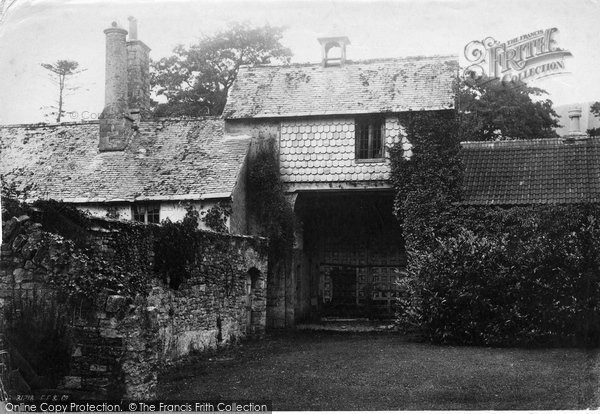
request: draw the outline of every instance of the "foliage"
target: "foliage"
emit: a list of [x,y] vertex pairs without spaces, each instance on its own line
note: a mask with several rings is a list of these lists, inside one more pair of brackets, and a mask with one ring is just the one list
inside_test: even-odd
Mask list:
[[[175,290],[185,280],[199,274],[207,279],[214,278],[214,282],[223,284],[226,294],[231,293],[234,271],[229,262],[227,252],[232,249],[227,240],[217,235],[198,230],[200,213],[190,205],[182,222],[173,223],[166,219],[159,225],[146,225],[133,222],[128,223],[109,221],[102,224],[108,229],[109,237],[103,237],[104,232],[95,234],[88,231],[98,223],[72,206],[53,200],[35,202],[34,207],[22,203],[23,213],[28,214],[41,224],[42,232],[34,239],[30,239],[28,248],[35,264],[47,270],[49,283],[72,298],[84,297],[92,300],[100,294],[108,293],[132,296],[147,293],[150,280],[155,274]],[[223,263],[212,263],[212,272],[207,272],[203,263],[206,249],[214,249],[224,256]]]
[[7,198],[3,200],[3,206],[17,206],[16,210],[12,209],[7,215],[11,216],[28,215],[40,224],[44,231],[30,247],[36,262],[48,271],[50,284],[60,287],[71,297],[83,296],[92,299],[100,293],[108,291],[115,293],[128,294],[144,293],[146,286],[146,277],[152,272],[148,267],[153,254],[152,237],[149,227],[135,223],[125,224],[113,224],[119,228],[114,229],[111,248],[113,255],[107,254],[97,245],[100,241],[91,236],[88,230],[93,224],[89,215],[68,204],[54,200],[39,200],[31,204],[20,203]]
[[261,235],[269,237],[269,254],[270,258],[284,259],[290,256],[294,240],[294,213],[289,202],[285,198],[283,184],[280,177],[276,150],[273,141],[266,141],[259,149],[250,164],[248,175],[248,204],[260,227]]
[[43,233],[36,245],[31,247],[36,251],[36,260],[49,271],[48,282],[73,298],[83,297],[92,300],[102,293],[133,295],[140,293],[145,293],[147,281],[149,257],[152,251],[145,241],[147,237],[145,230],[140,224],[117,232],[114,236],[114,255],[106,255],[98,246],[91,243],[87,246],[77,246],[73,241],[52,233]]
[[590,108],[591,113],[598,117],[600,117],[600,101],[597,101],[592,104]]
[[400,142],[391,149],[392,172],[391,177],[396,193],[394,204],[394,213],[402,225],[407,247],[407,253],[422,249],[431,244],[443,229],[445,225],[450,205],[459,199],[462,179],[462,167],[458,153],[459,149],[458,125],[455,114],[451,112],[419,112],[406,114],[400,120],[412,145],[412,155],[409,159],[405,155]]
[[21,200],[21,194],[17,189],[15,183],[6,181],[2,175],[0,175],[0,183],[1,185],[0,194],[2,206],[2,222],[5,222],[9,220],[13,217],[18,217],[26,213],[26,209]]
[[[32,208],[30,214],[36,216],[46,231],[58,234],[74,242],[76,246],[84,248],[89,247],[87,229],[90,224],[89,217],[89,213],[79,210],[75,206],[54,200],[38,200],[31,204]],[[41,214],[37,214],[38,210]]]
[[6,339],[10,346],[11,367],[24,373],[29,380],[29,384],[33,389],[47,388],[56,388],[60,379],[69,372],[69,366],[71,346],[70,335],[67,328],[66,312],[62,309],[62,305],[54,303],[43,298],[16,298],[5,310],[6,325],[4,329]]
[[198,230],[200,216],[198,211],[189,205],[185,218],[179,223],[174,223],[167,219],[154,229],[155,238],[154,245],[155,256],[154,265],[154,269],[170,287],[177,289],[182,282],[190,276],[190,267],[199,265],[202,260],[203,243],[201,234]]
[[115,219],[115,220],[120,218],[120,214],[117,207],[113,206],[109,207],[107,207],[107,210],[106,217],[110,219]]
[[[600,118],[600,101],[597,101],[592,104],[590,108],[590,112],[595,116],[599,118]],[[600,136],[600,128],[591,128],[586,131],[588,135],[593,136]]]
[[552,102],[548,99],[536,99],[548,93],[541,89],[527,86],[524,82],[506,84],[498,79],[486,79],[478,80],[466,79],[461,81],[457,89],[457,100],[460,117],[460,129],[461,141],[488,141],[502,139],[525,139],[557,137],[553,129],[559,126],[556,113],[552,108]]
[[68,87],[67,84],[68,79],[86,70],[84,69],[79,69],[79,62],[68,60],[58,60],[53,63],[42,63],[41,66],[49,72],[51,81],[58,87],[58,98],[55,106],[48,107],[52,110],[46,116],[56,116],[56,122],[60,123],[65,113],[64,106],[64,97],[66,92],[78,89],[80,87]]
[[[553,206],[515,207],[507,209],[475,208],[457,208],[451,224],[454,235],[439,240],[436,248],[422,251],[413,257],[412,271],[414,276],[413,293],[419,300],[411,304],[418,307],[419,321],[429,339],[435,342],[494,345],[598,345],[600,337],[600,207],[593,205]],[[403,309],[415,312],[406,301]]]
[[589,128],[591,129],[587,129],[586,132],[589,136],[594,137],[599,137],[600,135],[600,128]]
[[600,206],[551,206],[499,208],[467,208],[460,205],[462,174],[458,143],[462,137],[460,121],[447,114],[417,114],[408,115],[401,119],[413,148],[410,159],[405,158],[400,144],[392,148],[392,180],[396,190],[395,213],[401,222],[406,244],[409,278],[403,281],[398,317],[400,324],[419,327],[433,342],[490,345],[516,345],[597,344],[600,337],[599,299],[600,255]]
[[210,208],[208,211],[202,213],[201,221],[209,228],[214,231],[224,233],[228,233],[228,229],[226,223],[228,218],[231,214],[231,210],[219,203]]
[[158,105],[155,109],[155,116],[185,116],[220,115],[225,105],[229,89],[237,77],[241,65],[260,65],[289,62],[291,51],[280,44],[284,28],[267,26],[254,28],[244,24],[235,24],[228,29],[211,36],[205,36],[196,44],[187,47],[180,45],[175,48],[171,56],[152,63],[151,84],[157,96],[164,96],[168,103]]

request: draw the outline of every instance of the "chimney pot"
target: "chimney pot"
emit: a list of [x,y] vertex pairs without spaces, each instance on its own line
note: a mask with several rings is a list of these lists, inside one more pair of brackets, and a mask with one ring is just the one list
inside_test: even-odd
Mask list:
[[572,108],[568,111],[568,115],[570,119],[570,129],[568,135],[569,138],[573,138],[577,139],[586,138],[587,134],[583,133],[580,128],[580,120],[582,113],[581,107],[577,105]]
[[128,97],[129,109],[132,116],[137,122],[143,119],[147,119],[151,117],[150,102],[150,91],[149,72],[150,60],[149,56],[150,48],[141,41],[137,39],[137,19],[130,15],[129,20],[130,24],[129,39],[127,43],[128,59],[127,71],[128,81]]
[[129,23],[129,40],[132,41],[137,40],[138,33],[137,26],[137,20],[134,16],[130,16],[128,17]]

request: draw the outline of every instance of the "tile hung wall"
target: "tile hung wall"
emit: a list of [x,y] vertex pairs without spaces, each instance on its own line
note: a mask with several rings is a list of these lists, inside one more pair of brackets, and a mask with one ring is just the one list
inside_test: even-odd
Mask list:
[[[389,155],[386,148],[386,157],[379,162],[357,162],[355,154],[355,123],[354,118],[324,118],[317,119],[294,121],[282,121],[281,126],[280,149],[280,172],[284,182],[324,182],[357,181],[381,181],[390,179],[390,168]],[[387,117],[385,123],[385,143],[388,148],[403,138],[405,152],[410,150],[410,144],[405,141],[405,135],[397,117]]]

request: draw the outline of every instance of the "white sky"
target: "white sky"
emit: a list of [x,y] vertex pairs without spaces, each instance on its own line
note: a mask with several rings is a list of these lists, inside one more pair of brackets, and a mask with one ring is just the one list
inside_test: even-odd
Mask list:
[[139,38],[152,48],[151,56],[155,59],[168,55],[177,43],[190,44],[203,34],[210,34],[235,21],[288,26],[283,42],[294,53],[293,62],[319,62],[320,50],[316,38],[325,35],[346,35],[352,41],[346,53],[351,60],[439,54],[454,54],[463,57],[464,46],[469,42],[491,36],[502,42],[533,31],[554,27],[559,29],[558,46],[572,52],[573,57],[566,60],[567,74],[545,78],[534,84],[550,92],[550,98],[557,104],[600,100],[600,48],[598,44],[598,21],[600,17],[600,0],[498,0],[492,1],[470,0],[421,1],[413,0],[378,1],[255,1],[129,0],[17,0],[0,28],[0,124],[38,122],[43,120],[41,107],[52,104],[57,92],[39,63],[66,59],[78,61],[87,71],[79,75],[75,82],[85,86],[66,99],[67,110],[95,113],[102,111],[104,95],[104,30],[114,19],[127,29],[127,16],[132,15],[138,19]]

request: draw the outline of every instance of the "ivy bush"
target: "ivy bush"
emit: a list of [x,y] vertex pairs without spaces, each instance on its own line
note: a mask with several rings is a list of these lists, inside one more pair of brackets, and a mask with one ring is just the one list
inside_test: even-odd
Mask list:
[[190,205],[182,222],[174,223],[167,219],[161,225],[154,228],[154,250],[156,254],[154,262],[154,269],[171,288],[177,289],[184,280],[190,277],[190,267],[198,265],[202,260],[202,235],[198,230],[200,216],[199,212]]
[[459,152],[460,128],[453,114],[409,114],[401,119],[413,148],[411,158],[407,159],[399,145],[392,149],[392,179],[396,190],[395,213],[401,224],[406,242],[409,278],[401,286],[404,292],[398,304],[398,321],[401,326],[419,329],[432,342],[479,345],[598,345],[600,336],[600,209],[599,205],[533,206],[497,208],[483,207],[465,207],[460,205],[462,174]]
[[220,202],[213,206],[206,211],[202,213],[201,221],[210,229],[217,232],[225,233],[229,232],[227,225],[227,220],[231,214],[231,209],[224,206]]
[[415,282],[413,289],[418,301],[420,322],[430,340],[437,342],[494,345],[597,345],[600,337],[600,207],[587,205],[575,206],[550,206],[518,207],[507,209],[459,209],[451,224],[455,226],[456,236],[439,240],[437,248],[416,255],[413,260]]
[[248,174],[248,204],[259,225],[261,234],[269,238],[269,258],[274,259],[285,259],[291,255],[294,239],[294,230],[295,224],[294,213],[289,202],[285,199],[283,185],[280,176],[277,154],[273,141],[265,141],[261,146],[253,158],[251,162]]

